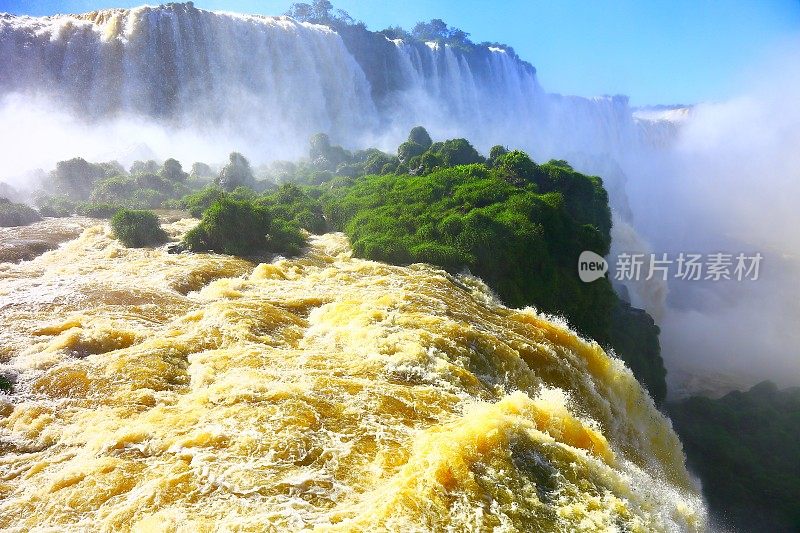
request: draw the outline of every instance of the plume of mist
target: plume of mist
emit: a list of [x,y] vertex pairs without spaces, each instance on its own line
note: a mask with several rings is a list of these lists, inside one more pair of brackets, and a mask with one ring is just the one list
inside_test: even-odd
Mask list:
[[35,168],[47,171],[55,167],[56,162],[80,156],[91,162],[116,160],[127,167],[135,160],[176,158],[187,166],[198,160],[208,163],[224,162],[231,151],[242,151],[255,162],[260,163],[280,158],[296,158],[305,152],[307,139],[303,135],[287,136],[274,136],[253,124],[237,125],[223,122],[218,124],[202,126],[195,121],[187,121],[186,125],[176,125],[129,113],[119,113],[102,120],[86,120],[60,105],[50,96],[13,93],[0,98],[0,144],[3,148],[3,157],[0,161],[0,180],[21,188],[29,188],[37,185],[32,180]]
[[656,252],[729,253],[763,254],[758,281],[733,281],[703,282],[670,280],[666,311],[660,321],[662,347],[675,394],[696,390],[708,392],[733,386],[746,386],[762,379],[772,379],[783,385],[800,384],[800,282],[800,234],[797,230],[800,220],[800,45],[790,42],[748,74],[752,81],[741,86],[741,95],[727,101],[695,106],[674,147],[668,153],[632,164],[635,180],[630,181],[628,191],[635,218],[634,224]]

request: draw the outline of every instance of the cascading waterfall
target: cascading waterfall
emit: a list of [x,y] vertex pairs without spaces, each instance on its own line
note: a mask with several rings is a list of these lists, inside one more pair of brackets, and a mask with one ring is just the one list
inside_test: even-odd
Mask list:
[[171,125],[211,129],[221,124],[235,124],[243,130],[267,129],[269,136],[305,144],[310,131],[327,131],[336,136],[374,126],[375,113],[365,76],[336,34],[324,27],[298,23],[290,19],[221,14],[197,10],[186,4],[103,11],[77,16],[61,16],[41,18],[4,16],[0,22],[0,90],[5,93],[24,91],[44,92],[89,118],[103,119],[120,112],[153,118]]
[[199,10],[187,3],[162,6],[106,10],[80,15],[62,15],[40,18],[0,15],[0,95],[39,93],[91,121],[127,114],[170,126],[235,136],[255,160],[298,156],[310,135],[323,130],[335,140],[359,147],[374,141],[392,148],[415,124],[426,124],[435,136],[465,136],[484,149],[499,142],[522,147],[543,158],[574,152],[614,154],[647,144],[648,129],[635,120],[625,97],[580,98],[548,94],[538,85],[534,68],[503,48],[480,46],[464,51],[444,44],[396,41],[360,28],[341,35],[324,26],[296,22],[290,18],[243,15]]
[[[395,39],[354,26],[336,32],[325,26],[297,22],[290,18],[246,15],[198,10],[190,3],[38,18],[0,14],[0,98],[7,98],[0,110],[0,128],[15,132],[6,143],[18,169],[30,164],[31,153],[39,155],[40,129],[64,133],[48,143],[55,147],[50,160],[37,163],[44,168],[78,153],[88,158],[116,158],[128,164],[154,142],[170,152],[156,155],[191,160],[223,159],[228,151],[241,150],[256,163],[304,155],[309,136],[321,131],[349,147],[378,146],[392,152],[414,125],[424,124],[435,138],[466,137],[485,153],[494,143],[526,149],[537,159],[563,158],[579,165],[581,171],[601,174],[607,181],[611,204],[624,222],[632,222],[621,171],[608,172],[608,160],[620,162],[668,145],[678,132],[673,122],[646,114],[636,117],[624,96],[586,98],[546,93],[537,81],[535,68],[501,46],[478,46],[462,49],[440,43]],[[71,114],[54,127],[51,116],[65,108],[96,124],[113,123],[99,134],[91,130],[73,134]],[[55,103],[37,116],[17,118],[17,113],[31,106],[31,93]],[[154,128],[131,128],[118,117],[131,117],[159,125]],[[13,124],[23,122],[40,124],[25,138]],[[108,145],[110,138],[118,141],[100,153],[87,153],[89,147]],[[86,136],[84,144],[65,141]],[[12,108],[11,118],[2,118]]]

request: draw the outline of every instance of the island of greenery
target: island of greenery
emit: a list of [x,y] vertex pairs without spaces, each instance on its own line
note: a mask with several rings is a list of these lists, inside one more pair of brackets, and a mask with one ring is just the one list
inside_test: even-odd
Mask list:
[[157,245],[165,240],[154,216],[136,210],[158,208],[181,208],[202,221],[187,233],[179,248],[191,251],[207,251],[253,257],[271,253],[294,255],[304,246],[306,234],[342,230],[350,238],[355,256],[402,265],[418,262],[429,263],[453,273],[469,272],[483,279],[505,304],[516,307],[531,305],[544,312],[565,317],[576,330],[618,353],[659,404],[666,395],[665,374],[658,341],[659,329],[645,312],[633,308],[615,294],[607,277],[586,284],[577,277],[577,258],[584,249],[607,255],[611,241],[611,219],[607,194],[600,177],[579,174],[566,161],[535,162],[523,151],[494,146],[485,158],[464,138],[434,142],[423,127],[415,127],[393,155],[376,149],[349,151],[332,143],[324,133],[312,136],[307,158],[294,162],[281,161],[255,169],[240,153],[232,153],[226,165],[215,171],[207,164],[195,163],[187,173],[177,160],[135,162],[128,172],[116,163],[93,164],[78,158],[58,163],[46,187],[58,193],[38,196],[42,214],[114,216],[114,232],[129,246]]

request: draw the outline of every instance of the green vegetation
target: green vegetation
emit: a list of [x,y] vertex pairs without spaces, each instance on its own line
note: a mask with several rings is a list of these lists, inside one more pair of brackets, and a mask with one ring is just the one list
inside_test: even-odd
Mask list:
[[47,217],[65,217],[70,215],[76,213],[77,203],[66,196],[60,195],[56,196],[40,195],[36,200],[36,204],[41,215]]
[[[185,171],[177,160],[170,158],[160,164],[155,161],[135,161],[128,172],[116,162],[102,163],[90,163],[80,158],[59,162],[43,183],[43,189],[36,193],[36,204],[43,216],[61,217],[76,214],[99,218],[110,218],[120,208],[147,209],[184,207],[183,198],[207,189],[234,190],[238,185],[261,190],[268,188],[272,183],[255,180],[248,161],[240,154],[232,152],[229,162],[215,178],[209,166],[203,163],[193,163],[191,175]],[[195,201],[201,203],[194,207],[194,215],[199,217],[211,202],[199,198]],[[211,185],[216,181],[218,186]]]
[[[486,281],[508,306],[534,305],[544,312],[564,314],[582,333],[608,343],[613,292],[607,279],[586,285],[578,279],[576,271],[577,257],[584,250],[592,250],[601,255],[607,254],[610,243],[610,215],[601,181],[572,172],[566,181],[570,187],[579,175],[587,184],[585,188],[597,194],[598,199],[568,200],[556,187],[544,194],[540,193],[533,174],[524,174],[525,182],[515,186],[505,180],[501,171],[481,164],[459,164],[464,160],[475,161],[474,148],[461,139],[434,144],[422,155],[448,153],[430,174],[414,176],[392,174],[357,178],[352,186],[333,190],[324,197],[329,222],[348,233],[357,256],[394,263],[428,262],[452,271],[466,268]],[[548,183],[560,184],[559,178],[566,170],[557,165],[536,166],[525,156],[530,166],[539,169]],[[449,166],[443,161],[457,161],[457,166]],[[585,211],[574,208],[577,202]]]
[[4,393],[9,394],[13,391],[13,383],[9,379],[4,376],[0,375],[0,393]]
[[225,196],[225,192],[221,189],[215,186],[208,186],[200,190],[186,196],[180,201],[189,212],[192,217],[197,218],[202,217],[203,212],[209,208],[213,203],[221,199]]
[[[315,234],[326,233],[327,225],[320,202],[311,196],[299,186],[290,183],[283,185],[275,192],[263,196],[257,201],[262,205],[269,207],[275,217],[286,221]],[[310,192],[317,192],[312,189]]]
[[75,209],[77,214],[88,217],[106,219],[112,218],[123,206],[107,203],[100,204],[88,203],[80,203]]
[[[426,262],[456,273],[467,269],[485,280],[508,306],[534,305],[543,312],[564,316],[578,331],[612,349],[625,360],[658,403],[663,400],[666,388],[656,326],[648,315],[618,300],[606,277],[588,284],[579,280],[576,267],[578,254],[587,249],[604,256],[609,251],[611,222],[607,194],[600,178],[579,173],[563,160],[537,164],[525,152],[494,146],[486,160],[467,140],[460,138],[434,142],[424,127],[414,127],[394,155],[375,149],[351,151],[335,144],[323,132],[311,138],[307,157],[295,162],[280,161],[258,169],[259,180],[247,159],[235,151],[211,184],[211,167],[196,162],[188,175],[176,160],[135,162],[128,174],[115,164],[94,165],[81,160],[66,162],[54,171],[51,179],[71,184],[68,193],[47,197],[40,205],[54,212],[78,212],[104,217],[121,207],[181,207],[202,222],[185,236],[183,248],[253,257],[267,252],[297,254],[305,242],[301,229],[315,234],[337,229],[349,235],[356,256],[398,264]],[[76,178],[80,170],[89,185]]]
[[352,164],[358,155],[354,153],[346,176],[341,174],[328,182],[321,200],[329,226],[347,233],[356,256],[398,264],[427,262],[453,272],[467,269],[484,280],[508,306],[533,305],[545,312],[565,316],[579,332],[613,349],[628,364],[658,404],[666,395],[665,370],[660,356],[659,331],[650,316],[618,299],[606,277],[588,284],[579,280],[576,269],[578,254],[587,249],[606,256],[610,246],[611,219],[607,195],[600,178],[577,173],[564,160],[537,164],[525,152],[495,146],[486,161],[464,138],[432,143],[425,129],[417,127],[400,147],[396,159],[375,150],[366,159],[376,161],[380,156],[388,159],[379,173],[374,172],[378,165]]
[[79,157],[64,161],[57,162],[56,168],[50,175],[49,184],[51,188],[57,191],[57,195],[66,196],[73,199],[86,199],[90,194],[95,183],[100,180],[118,173],[121,169],[117,169],[111,164],[96,164],[90,163]]
[[269,208],[253,201],[226,196],[213,203],[203,214],[200,224],[186,234],[183,242],[190,251],[209,251],[242,256],[250,256],[265,252],[297,254],[305,241],[298,227],[280,218],[275,217]]
[[41,220],[40,214],[35,210],[27,205],[19,203],[15,203],[5,198],[0,197],[0,227],[19,226],[26,225]]
[[744,392],[732,392],[717,400],[703,397],[694,397],[667,405],[673,424],[684,445],[689,465],[702,479],[704,494],[711,507],[712,515],[726,526],[745,531],[793,532],[800,530],[800,447],[796,442],[800,431],[800,387],[781,391],[771,382],[763,382]]
[[248,160],[238,152],[232,152],[230,156],[228,164],[222,170],[215,183],[225,191],[231,191],[239,187],[244,187],[255,188],[255,179]]
[[157,215],[149,211],[141,210],[137,210],[121,209],[112,217],[111,224],[115,237],[121,241],[126,247],[144,247],[162,244],[167,240],[167,235],[161,227]]

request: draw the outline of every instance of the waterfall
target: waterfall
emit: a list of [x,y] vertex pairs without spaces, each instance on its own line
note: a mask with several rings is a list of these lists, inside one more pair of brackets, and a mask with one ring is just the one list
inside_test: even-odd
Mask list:
[[437,43],[403,42],[355,27],[340,35],[325,26],[301,23],[286,17],[252,16],[195,9],[190,3],[37,18],[0,14],[0,96],[37,94],[88,121],[106,121],[113,117],[132,116],[198,132],[221,132],[242,142],[255,160],[296,156],[304,151],[307,137],[322,130],[341,143],[359,147],[371,142],[392,150],[412,126],[423,123],[435,137],[464,136],[485,151],[496,143],[525,148],[539,158],[562,156],[573,152],[616,154],[647,143],[639,137],[664,134],[656,128],[641,128],[624,97],[585,98],[547,94],[539,85],[534,68],[503,48],[485,45],[463,50]]
[[148,117],[172,125],[210,129],[225,122],[250,131],[267,130],[270,137],[304,143],[311,132],[325,130],[336,136],[374,126],[376,112],[370,99],[367,79],[336,33],[324,27],[299,23],[286,17],[272,18],[209,12],[174,4],[166,6],[100,11],[84,15],[35,18],[4,15],[0,21],[0,90],[4,93],[25,91],[43,93],[89,119],[105,119],[120,113]]

